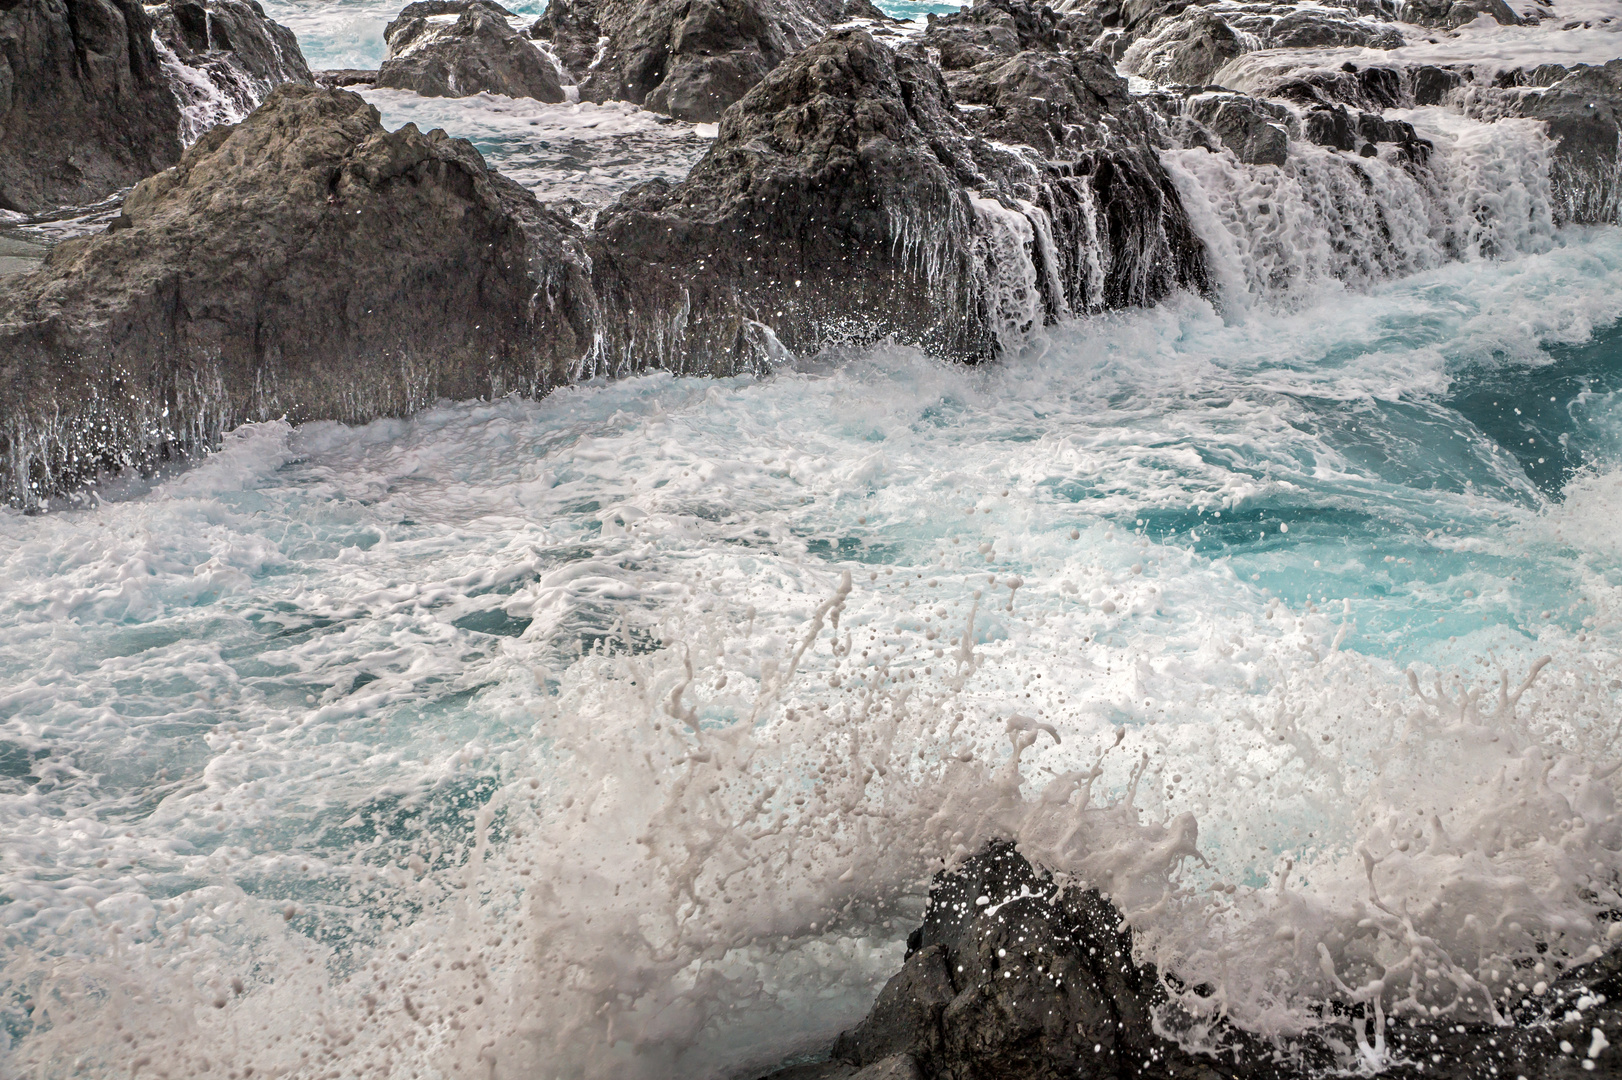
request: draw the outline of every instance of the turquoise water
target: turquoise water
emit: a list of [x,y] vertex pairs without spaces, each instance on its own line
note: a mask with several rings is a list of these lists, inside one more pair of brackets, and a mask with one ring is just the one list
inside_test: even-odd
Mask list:
[[[1291,170],[1251,169],[1205,151],[1167,151],[1167,163],[1210,249],[1218,293],[1052,326],[998,363],[967,369],[893,346],[809,359],[757,378],[593,381],[537,401],[459,402],[368,426],[250,424],[190,469],[118,482],[32,518],[0,509],[0,1075],[738,1077],[827,1045],[898,967],[931,871],[991,836],[1012,836],[1045,865],[1106,890],[1132,921],[1143,958],[1211,987],[1238,1021],[1285,1038],[1319,1021],[1325,954],[1352,986],[1435,969],[1419,1003],[1538,955],[1577,959],[1604,941],[1598,909],[1622,902],[1622,824],[1610,770],[1622,750],[1622,229],[1554,230],[1536,133],[1434,110],[1412,118],[1437,142],[1435,192],[1386,162],[1361,203],[1340,158],[1298,146]],[[388,125],[445,126],[545,199],[601,206],[638,179],[683,176],[711,134],[627,107],[437,98],[369,91]],[[315,67],[376,67],[392,5],[272,3]],[[898,18],[956,6],[887,1]],[[1408,923],[1385,921],[1369,903],[1374,888]]]
[[[1412,813],[1365,769],[1383,734],[1335,761],[1268,749],[1270,717],[1287,706],[1296,732],[1372,732],[1407,708],[1406,668],[1484,678],[1551,654],[1550,691],[1529,740],[1615,729],[1621,555],[1616,391],[1622,368],[1622,232],[1567,232],[1549,252],[1439,270],[1302,308],[1225,317],[1197,298],[1056,327],[1021,356],[974,370],[887,348],[754,378],[687,380],[658,375],[567,389],[541,401],[446,405],[406,421],[245,428],[196,468],[113,492],[97,507],[0,517],[0,917],[5,953],[0,1010],[14,1062],[117,1060],[126,1033],[182,1073],[227,1061],[294,1062],[313,1046],[298,1004],[319,990],[355,1068],[477,1056],[448,1026],[404,1054],[409,1017],[364,1004],[380,982],[554,1057],[565,1076],[628,1068],[718,1075],[822,1039],[855,1016],[894,966],[928,866],[912,858],[976,835],[980,810],[942,826],[947,778],[817,802],[818,754],[861,731],[863,754],[904,776],[932,761],[1004,760],[1009,709],[1033,712],[1065,739],[1033,749],[1034,776],[1087,761],[1113,730],[1156,762],[1136,798],[1147,822],[1192,812],[1216,873],[1260,887],[1285,851],[1322,873],[1316,919],[1341,918],[1336,871],[1376,793],[1394,815]],[[744,820],[800,789],[805,878],[785,877],[782,825],[720,849],[694,845],[698,820]],[[779,882],[713,905],[664,882],[725,867]],[[477,951],[488,985],[475,1009],[447,965],[455,947]],[[837,633],[815,621],[848,569],[852,581]],[[715,787],[658,793],[682,769],[715,769]],[[659,767],[662,739],[721,740]],[[951,661],[972,609],[974,667]],[[141,1006],[119,1004],[118,985],[143,987]],[[1124,755],[1102,782],[1127,790]],[[548,925],[545,948],[513,927]],[[690,737],[671,719],[696,707]],[[1579,715],[1582,733],[1548,734]]]

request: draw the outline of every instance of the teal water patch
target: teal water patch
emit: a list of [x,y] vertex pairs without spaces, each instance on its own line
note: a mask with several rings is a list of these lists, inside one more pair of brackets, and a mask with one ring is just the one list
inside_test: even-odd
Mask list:
[[925,21],[929,15],[942,15],[955,13],[968,5],[939,0],[877,0],[875,7],[893,18],[911,21]]
[[1554,498],[1578,470],[1614,464],[1622,459],[1622,416],[1618,395],[1622,393],[1622,326],[1611,326],[1584,345],[1551,347],[1542,363],[1500,363],[1465,369],[1454,376],[1458,389],[1445,403],[1512,456],[1539,490]]

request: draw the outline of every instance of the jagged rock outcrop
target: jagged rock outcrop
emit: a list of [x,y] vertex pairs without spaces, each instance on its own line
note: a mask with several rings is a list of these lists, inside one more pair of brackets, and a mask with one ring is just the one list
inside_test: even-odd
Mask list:
[[180,115],[161,68],[149,16],[137,0],[16,0],[0,8],[0,209],[31,212],[59,205],[90,203],[174,163],[181,156]]
[[[1305,1080],[1368,1064],[1353,1058],[1351,1025],[1368,1028],[1361,1009],[1340,1015],[1337,1024],[1281,1047],[1232,1029],[1214,1031],[1220,1052],[1192,1053],[1164,1035],[1168,995],[1154,967],[1134,959],[1132,935],[1116,909],[1097,890],[1067,887],[1031,865],[1010,843],[997,843],[935,879],[922,925],[910,935],[905,965],[885,986],[864,1021],[835,1041],[828,1061],[775,1074],[772,1080],[844,1080],[904,1077],[922,1080],[1054,1080],[1136,1078],[1143,1080]],[[1437,1019],[1391,1018],[1382,1037],[1383,1077],[1405,1080],[1522,1076],[1532,1080],[1615,1074],[1618,1049],[1592,1032],[1613,1030],[1622,1018],[1622,957],[1615,954],[1569,972],[1516,1011],[1510,1027],[1446,1016]]]
[[388,51],[377,75],[376,86],[409,90],[426,96],[459,97],[485,92],[552,103],[565,101],[562,73],[547,55],[509,25],[510,12],[489,0],[419,0],[406,6],[384,31]]
[[[680,371],[729,371],[835,344],[863,345],[887,336],[948,359],[975,360],[992,357],[1047,321],[1070,313],[1154,301],[1174,289],[1204,287],[1203,251],[1147,142],[1135,142],[1133,107],[1106,62],[1019,48],[944,75],[923,57],[929,38],[898,54],[861,29],[839,30],[777,69],[724,116],[716,144],[682,185],[646,184],[603,213],[591,243],[595,283],[615,338],[609,369],[654,364]],[[947,80],[985,104],[965,121],[955,106]],[[1034,10],[1034,5],[993,0],[980,8]]]
[[164,48],[170,51],[164,74],[182,112],[182,138],[188,144],[219,123],[234,123],[253,110],[273,88],[287,82],[311,83],[312,77],[293,32],[269,18],[256,0],[168,0],[146,8]]
[[1546,88],[1514,92],[1512,113],[1546,122],[1551,137],[1556,140],[1550,172],[1557,212],[1562,220],[1577,223],[1616,223],[1622,202],[1619,149],[1622,145],[1622,59],[1602,65],[1579,65],[1569,69],[1547,67],[1538,71]]
[[593,317],[575,227],[485,165],[470,143],[412,127],[385,133],[375,109],[355,94],[294,84],[280,87],[244,122],[210,131],[172,168],[137,185],[108,233],[62,243],[37,273],[6,278],[0,288],[0,477],[10,500],[24,502],[95,474],[209,442],[238,421],[261,418],[362,420],[407,412],[438,399],[539,391],[563,377],[588,344]]
[[1189,116],[1208,130],[1244,164],[1281,166],[1287,161],[1292,116],[1287,109],[1276,103],[1231,93],[1209,93],[1194,97],[1189,103]]
[[868,0],[554,0],[530,31],[532,37],[549,42],[556,56],[579,84],[582,101],[626,100],[689,122],[712,122],[782,62],[820,39],[834,25],[855,18],[886,20]]
[[1519,25],[1522,21],[1504,0],[1404,0],[1399,11],[1399,16],[1403,21],[1420,25],[1451,29],[1470,23],[1485,15],[1502,25]]

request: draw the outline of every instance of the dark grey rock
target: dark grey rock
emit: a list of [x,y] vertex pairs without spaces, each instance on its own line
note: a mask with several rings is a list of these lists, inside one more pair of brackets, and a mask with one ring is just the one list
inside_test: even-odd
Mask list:
[[1031,50],[1048,52],[1085,50],[1089,25],[1059,16],[1046,5],[1023,0],[1008,2],[982,0],[955,13],[943,16],[929,15],[925,32],[917,39],[928,57],[948,74]]
[[562,378],[590,340],[590,290],[577,256],[578,230],[485,165],[470,143],[412,127],[386,134],[373,107],[352,93],[291,84],[275,89],[262,107],[239,125],[216,127],[187,152],[180,164],[135,186],[109,232],[56,246],[39,272],[6,278],[0,285],[0,477],[8,499],[25,503],[93,475],[203,445],[240,420],[278,417],[356,421],[409,412],[437,399],[539,392]]
[[1253,165],[1283,165],[1288,157],[1290,111],[1278,104],[1235,94],[1222,93],[1201,95],[1190,100],[1189,115],[1211,131],[1221,143],[1241,161]]
[[[188,144],[216,124],[234,122],[253,110],[274,87],[289,82],[309,83],[313,79],[292,31],[268,18],[257,0],[171,0],[146,7],[161,40],[171,53],[166,70],[169,86],[182,110],[182,137]],[[178,69],[179,64],[204,77],[202,82]]]
[[30,213],[62,204],[88,204],[176,162],[181,154],[180,115],[161,68],[148,14],[136,0],[15,0],[0,7],[0,208]]
[[1579,65],[1545,89],[1524,93],[1513,101],[1512,109],[1516,114],[1545,121],[1556,143],[1550,172],[1559,220],[1580,223],[1616,223],[1622,199],[1622,181],[1618,181],[1619,141],[1622,137],[1622,59],[1603,65]]
[[[626,350],[613,365],[657,364],[678,371],[739,371],[776,356],[811,354],[830,345],[862,345],[887,336],[943,357],[971,361],[995,356],[1015,336],[1069,312],[1151,303],[1175,289],[1205,287],[1204,255],[1121,81],[1100,57],[1073,57],[1030,50],[951,74],[958,95],[982,107],[960,115],[941,73],[921,56],[924,44],[896,54],[862,30],[839,30],[777,69],[723,117],[718,140],[684,184],[643,186],[603,213],[592,241],[594,277],[611,326],[625,327]],[[976,134],[1029,147],[1029,153],[976,138]]]
[[1415,104],[1425,106],[1442,104],[1449,94],[1464,81],[1458,72],[1431,65],[1424,65],[1412,70],[1411,75],[1413,100]]
[[344,88],[356,86],[372,86],[376,82],[379,72],[375,70],[353,69],[329,69],[312,72],[313,81],[318,85],[328,88]]
[[[1205,1034],[1223,1050],[1214,1054],[1188,1052],[1164,1034],[1176,1019],[1165,988],[1177,980],[1134,958],[1132,937],[1116,909],[1096,891],[1065,887],[1022,857],[1012,844],[997,843],[933,881],[924,922],[909,938],[907,959],[859,1026],[836,1041],[832,1061],[810,1076],[840,1077],[838,1062],[861,1068],[916,1069],[921,1080],[1118,1080],[1307,1080],[1347,1071],[1352,1023],[1364,1024],[1360,1010],[1329,1010],[1322,1030],[1305,1033],[1285,1049],[1223,1024]],[[1530,995],[1514,1008],[1511,1024],[1501,1026],[1450,1014],[1435,1020],[1387,1019],[1387,1064],[1377,1075],[1395,1080],[1475,1080],[1499,1076],[1544,1080],[1616,1075],[1615,1041],[1585,1070],[1593,1030],[1614,1031],[1622,1018],[1622,957],[1615,953],[1565,973],[1541,996]]]
[[1217,70],[1246,51],[1244,43],[1237,32],[1222,18],[1201,9],[1191,9],[1183,17],[1165,21],[1156,28],[1155,33],[1141,40],[1131,54],[1132,71],[1162,84],[1207,85]]
[[1420,25],[1452,29],[1474,21],[1484,13],[1502,25],[1519,25],[1522,21],[1504,0],[1404,0],[1398,15],[1403,21]]
[[868,0],[554,0],[529,32],[532,37],[550,42],[556,56],[580,84],[583,101],[627,100],[690,122],[712,122],[778,65],[822,37],[832,26],[853,18],[888,21]]
[[385,29],[387,53],[374,84],[380,87],[410,90],[428,97],[463,97],[483,92],[555,103],[567,100],[559,68],[531,41],[511,27],[506,9],[488,0],[422,0],[408,5]]

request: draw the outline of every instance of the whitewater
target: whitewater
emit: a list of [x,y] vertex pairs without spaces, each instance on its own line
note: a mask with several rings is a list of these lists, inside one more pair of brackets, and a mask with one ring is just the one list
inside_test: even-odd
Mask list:
[[[1540,130],[1435,108],[1400,111],[1435,146],[1432,189],[1375,160],[1373,190],[1347,188],[1343,160],[1296,143],[1289,169],[1248,170],[1203,149],[1162,152],[1212,260],[1215,292],[1027,331],[998,363],[965,368],[896,345],[790,360],[759,376],[588,379],[536,401],[446,402],[406,420],[241,426],[209,457],[26,514],[0,508],[0,1072],[7,1076],[745,1077],[816,1052],[862,1016],[902,960],[933,872],[1002,837],[1068,880],[1103,889],[1132,925],[1141,959],[1174,973],[1179,1036],[1196,1045],[1222,1017],[1285,1042],[1325,1023],[1326,1001],[1481,1019],[1507,985],[1530,986],[1616,945],[1622,850],[1622,229],[1554,227]],[[634,179],[683,176],[714,132],[618,106],[366,93],[390,125],[445,126],[543,196],[599,207]],[[382,8],[334,4],[268,10],[297,31],[313,66],[376,63]]]

